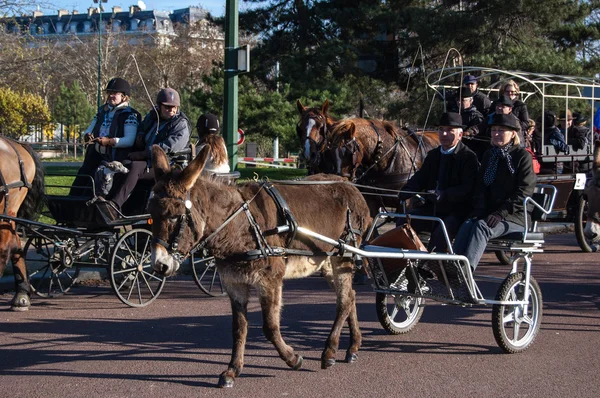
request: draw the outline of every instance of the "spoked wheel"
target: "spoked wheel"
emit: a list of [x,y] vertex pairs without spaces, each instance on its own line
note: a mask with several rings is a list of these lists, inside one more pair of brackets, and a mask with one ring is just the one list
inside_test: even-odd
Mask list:
[[593,244],[585,237],[584,233],[585,227],[587,223],[587,218],[588,204],[586,198],[582,195],[579,200],[577,211],[574,224],[575,224],[575,233],[577,241],[581,249],[585,252],[592,252],[594,248]]
[[151,232],[145,229],[133,229],[122,236],[117,242],[110,261],[110,280],[112,288],[117,296],[123,303],[132,307],[143,307],[154,301],[160,295],[165,283],[165,277],[156,274],[151,268],[151,244],[152,236]]
[[379,321],[385,330],[392,334],[403,334],[407,333],[413,329],[419,321],[424,310],[423,305],[424,299],[401,295],[387,295],[383,293],[376,293],[376,310]]
[[514,251],[504,250],[497,250],[496,249],[495,254],[500,263],[504,265],[511,265],[511,261],[510,261],[514,254],[518,253]]
[[492,311],[492,324],[495,339],[499,346],[507,353],[516,353],[524,351],[532,344],[540,328],[542,317],[542,295],[538,283],[532,278],[530,278],[530,287],[528,297],[524,297],[525,279],[524,273],[520,272],[508,276],[501,285],[496,297],[497,301],[527,301],[527,304],[507,305],[494,305]]
[[227,294],[224,289],[215,263],[214,257],[209,255],[205,250],[198,252],[191,252],[191,259],[194,279],[199,288],[206,294],[213,297],[219,297]]
[[68,292],[78,279],[80,268],[73,266],[74,259],[72,255],[72,250],[77,247],[77,241],[74,239],[68,239],[57,242],[47,238],[39,237],[30,237],[26,243],[24,249],[24,253],[25,261],[30,272],[29,278],[32,289],[38,296],[45,297],[55,297]]

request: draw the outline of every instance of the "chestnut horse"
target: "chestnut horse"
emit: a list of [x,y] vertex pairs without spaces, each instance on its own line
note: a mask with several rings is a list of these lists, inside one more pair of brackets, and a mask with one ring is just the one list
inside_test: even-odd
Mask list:
[[[335,167],[336,173],[362,185],[381,189],[380,193],[375,189],[371,191],[372,195],[368,195],[367,200],[371,209],[371,214],[376,214],[381,206],[397,206],[396,194],[385,193],[385,189],[395,191],[400,190],[408,180],[420,167],[428,151],[439,146],[439,137],[436,131],[417,133],[410,131],[398,130],[391,122],[356,118],[339,121],[328,137],[328,149],[331,153],[330,158],[335,159]],[[386,195],[392,199],[385,200]]]
[[584,232],[586,238],[595,245],[600,244],[600,141],[596,141],[594,151],[593,168],[592,173],[593,177],[586,187],[584,191],[588,201],[587,220]]
[[[263,317],[263,332],[289,367],[299,369],[304,361],[284,340],[280,331],[283,279],[304,277],[321,270],[336,293],[336,317],[321,357],[321,368],[333,366],[343,324],[347,321],[350,333],[350,344],[345,356],[347,363],[356,361],[361,338],[352,283],[354,264],[351,258],[331,255],[332,246],[306,237],[295,237],[294,227],[283,233],[276,232],[285,219],[296,219],[289,224],[302,226],[327,237],[360,243],[372,221],[365,200],[358,190],[338,176],[314,175],[303,181],[263,184],[252,182],[233,187],[206,178],[201,175],[208,153],[207,147],[180,173],[170,171],[168,159],[160,147],[155,145],[151,153],[156,182],[149,208],[153,223],[152,265],[154,270],[167,276],[173,275],[190,251],[204,247],[214,255],[223,286],[230,297],[233,320],[233,341],[232,356],[228,367],[219,377],[219,387],[231,387],[244,366],[244,353],[248,329],[247,310],[251,287],[257,288]],[[276,202],[277,195],[284,199]]]
[[329,103],[326,99],[321,107],[315,107],[311,108],[303,106],[300,100],[297,100],[297,107],[300,114],[300,120],[297,126],[297,134],[303,149],[301,153],[306,163],[306,166],[309,174],[313,174],[321,172],[329,173],[334,171],[334,163],[323,158],[328,154],[325,150],[327,143],[327,136],[333,129],[337,122],[328,115]]
[[[31,218],[38,212],[44,196],[44,174],[39,158],[30,146],[4,137],[0,137],[0,197],[0,214],[27,219]],[[10,258],[13,265],[16,292],[11,304],[11,309],[17,311],[25,311],[29,309],[31,290],[28,279],[28,274],[22,251],[20,238],[16,232],[16,226],[14,222],[0,219],[0,276],[2,276]]]

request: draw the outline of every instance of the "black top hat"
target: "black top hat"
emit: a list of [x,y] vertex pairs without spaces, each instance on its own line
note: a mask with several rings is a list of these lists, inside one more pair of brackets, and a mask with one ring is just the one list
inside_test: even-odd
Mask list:
[[443,114],[438,125],[441,126],[457,127],[466,128],[466,127],[467,126],[463,125],[462,118],[460,114],[455,112],[449,112]]
[[459,92],[461,100],[463,98],[469,98],[473,97],[473,93],[471,92],[469,88],[465,87],[463,87]]
[[581,124],[585,122],[587,122],[587,118],[583,116],[584,115],[580,112],[574,112],[573,115],[573,123],[576,124]]
[[495,101],[496,106],[497,105],[503,105],[511,107],[513,107],[513,102],[509,97],[502,95]]
[[520,129],[520,124],[518,119],[514,115],[510,114],[495,114],[492,120],[491,126],[501,126],[508,127],[517,131],[521,130]]

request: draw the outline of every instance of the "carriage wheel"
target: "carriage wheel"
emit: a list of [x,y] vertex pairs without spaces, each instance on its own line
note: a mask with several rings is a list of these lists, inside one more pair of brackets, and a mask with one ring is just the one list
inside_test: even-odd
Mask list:
[[190,257],[192,265],[194,279],[199,288],[206,294],[213,297],[219,297],[227,294],[224,289],[215,262],[214,257],[205,252],[192,252]]
[[492,313],[492,324],[495,339],[499,346],[507,353],[516,353],[524,351],[532,344],[540,328],[542,316],[542,295],[538,283],[532,278],[530,278],[530,287],[528,297],[524,298],[525,277],[524,273],[520,272],[508,276],[501,285],[496,297],[497,301],[509,301],[526,300],[528,303],[524,305],[520,304],[516,305],[503,305],[497,304],[493,306]]
[[518,252],[506,250],[496,250],[494,253],[502,265],[511,265],[511,258]]
[[119,300],[132,307],[143,307],[154,301],[160,295],[165,283],[165,277],[156,274],[151,265],[151,247],[152,233],[145,229],[138,228],[125,233],[117,242],[111,258],[109,272],[111,285]]
[[71,254],[71,249],[77,246],[77,241],[68,239],[57,246],[53,240],[41,237],[30,237],[27,241],[24,248],[25,263],[30,271],[29,277],[31,288],[36,295],[43,297],[55,297],[63,294],[69,291],[72,286],[77,282],[80,270],[77,266],[73,266],[74,259]]
[[579,200],[576,217],[575,218],[575,233],[577,241],[581,249],[585,252],[591,252],[595,249],[593,246],[585,236],[584,233],[585,227],[587,223],[587,216],[588,206],[587,199],[582,195]]
[[376,310],[379,321],[383,328],[391,334],[403,334],[407,333],[413,329],[419,321],[422,315],[424,309],[423,304],[425,299],[402,295],[387,295],[384,293],[376,293]]

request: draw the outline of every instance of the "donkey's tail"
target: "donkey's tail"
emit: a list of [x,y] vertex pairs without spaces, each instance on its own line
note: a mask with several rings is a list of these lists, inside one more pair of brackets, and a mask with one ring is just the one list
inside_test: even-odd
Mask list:
[[23,143],[18,143],[23,146],[32,158],[35,165],[35,175],[27,194],[18,211],[17,217],[32,220],[38,218],[41,211],[45,196],[44,170],[39,156],[30,145]]

